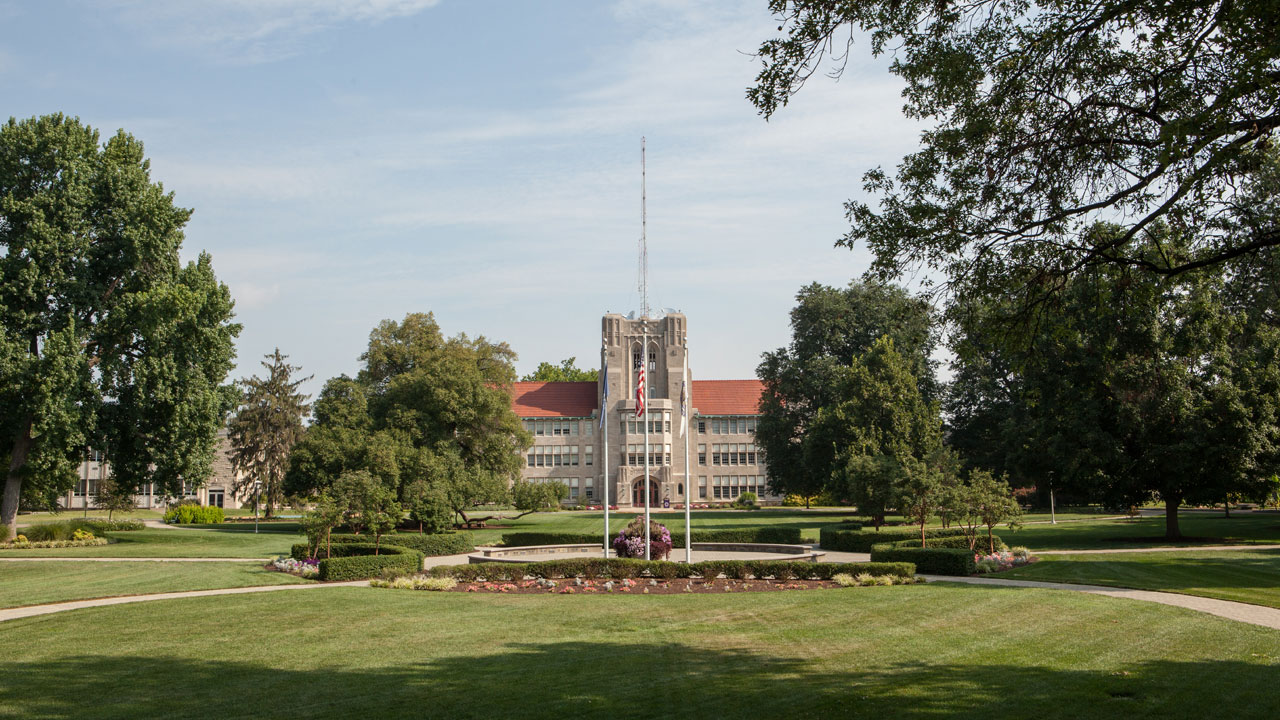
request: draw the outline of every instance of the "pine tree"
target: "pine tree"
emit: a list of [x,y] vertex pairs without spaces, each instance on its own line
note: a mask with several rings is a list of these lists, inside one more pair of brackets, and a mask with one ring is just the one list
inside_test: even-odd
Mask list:
[[245,390],[243,401],[229,427],[229,437],[232,447],[232,467],[236,474],[235,489],[237,494],[254,491],[256,503],[265,500],[265,516],[271,517],[276,507],[284,503],[284,478],[293,446],[302,438],[304,430],[302,419],[310,412],[309,396],[298,392],[298,387],[312,376],[294,380],[293,375],[301,366],[291,366],[277,348],[262,364],[269,371],[266,378],[251,377],[243,382]]

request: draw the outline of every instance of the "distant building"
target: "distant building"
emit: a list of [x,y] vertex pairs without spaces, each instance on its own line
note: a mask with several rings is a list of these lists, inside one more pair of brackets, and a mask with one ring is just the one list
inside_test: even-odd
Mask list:
[[[213,472],[208,482],[201,487],[186,487],[182,498],[167,498],[156,493],[149,483],[135,497],[135,503],[140,509],[164,508],[169,500],[192,499],[201,504],[227,508],[238,508],[251,504],[251,497],[237,496],[234,491],[235,476],[231,466],[231,450],[226,430],[219,431],[213,466]],[[59,506],[68,510],[94,509],[98,484],[101,479],[110,476],[110,465],[97,450],[88,450],[79,468],[79,480],[75,488],[59,498]]]
[[[609,501],[625,508],[644,505],[644,420],[649,421],[650,505],[694,503],[729,504],[745,491],[755,492],[762,502],[778,502],[782,498],[767,493],[767,472],[754,441],[762,383],[757,380],[700,380],[691,382],[688,435],[689,475],[685,476],[686,437],[680,436],[682,375],[687,353],[687,318],[678,312],[658,318],[635,318],[609,313],[602,318],[603,358],[607,371],[595,382],[517,382],[514,387],[513,409],[536,440],[527,452],[522,477],[532,481],[559,480],[569,486],[570,502],[602,502],[607,487]],[[646,363],[647,418],[636,417],[636,384],[640,363]],[[600,401],[606,381],[609,387],[602,430],[600,418]],[[642,348],[647,325],[649,346]]]

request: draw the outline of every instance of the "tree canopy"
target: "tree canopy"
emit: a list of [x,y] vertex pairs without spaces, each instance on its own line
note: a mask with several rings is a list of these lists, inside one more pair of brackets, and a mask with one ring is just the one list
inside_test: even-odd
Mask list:
[[[951,289],[969,291],[1017,277],[1033,300],[1084,268],[1101,265],[1171,276],[1280,246],[1280,218],[1249,203],[1249,177],[1257,175],[1280,126],[1280,44],[1274,42],[1280,7],[1270,0],[1166,0],[1017,2],[769,0],[782,34],[760,46],[762,69],[746,95],[766,118],[781,109],[817,72],[841,73],[856,42],[865,41],[873,55],[892,53],[891,72],[904,80],[905,115],[925,122],[920,149],[903,159],[894,178],[880,168],[867,169],[862,182],[875,201],[846,203],[851,229],[838,245],[865,243],[874,256],[872,274],[886,280],[920,268],[938,270]],[[1176,254],[1136,241],[1158,223],[1194,238]],[[1087,231],[1096,221],[1123,221],[1119,231],[1102,236]]]
[[199,485],[211,474],[217,432],[235,401],[235,390],[224,383],[231,368],[239,326],[231,321],[233,304],[227,288],[216,279],[208,254],[182,266],[179,252],[190,210],[175,207],[172,194],[150,179],[142,143],[121,130],[102,144],[97,131],[61,114],[18,121],[12,118],[0,130],[0,361],[0,460],[7,469],[0,521],[12,527],[19,503],[48,508],[77,481],[77,465],[87,445],[101,449],[118,481],[134,489],[151,482],[158,494],[180,495],[184,484]]
[[598,370],[593,368],[588,370],[580,369],[575,365],[576,357],[571,357],[564,360],[558,365],[546,362],[541,362],[534,372],[521,377],[521,381],[554,382],[582,382],[586,381],[595,382],[598,378]]
[[[412,313],[401,322],[383,321],[371,332],[368,350],[360,357],[365,366],[356,378],[342,376],[328,380],[315,403],[315,421],[293,454],[286,482],[290,492],[307,495],[329,488],[344,472],[365,471],[396,493],[398,498],[413,507],[418,502],[443,502],[460,514],[473,505],[507,500],[509,483],[518,478],[522,452],[533,441],[512,411],[510,389],[515,378],[514,353],[506,344],[460,335],[445,339],[431,313]],[[424,505],[424,517],[431,513]]]
[[768,464],[772,491],[810,496],[818,494],[831,480],[833,469],[828,444],[820,451],[809,437],[821,413],[848,398],[850,369],[884,337],[891,338],[895,354],[916,395],[928,403],[940,393],[930,357],[938,341],[931,305],[892,285],[855,282],[843,290],[814,283],[801,289],[791,314],[792,342],[788,347],[765,353],[757,372],[764,385],[756,440]]
[[[1149,274],[1133,267],[1096,267],[1078,275],[1034,326],[1009,321],[1007,303],[974,299],[966,308],[956,344],[958,370],[948,403],[955,428],[951,436],[964,451],[987,449],[986,461],[996,467],[1121,507],[1159,497],[1166,505],[1166,536],[1178,538],[1177,509],[1184,501],[1215,502],[1233,493],[1264,497],[1280,464],[1280,329],[1243,299],[1264,302],[1269,287],[1253,285],[1248,276],[1211,267],[1170,277]],[[1161,225],[1141,242],[1160,245],[1166,253],[1183,255],[1192,252],[1180,236]],[[1102,225],[1091,232],[1114,239],[1124,234],[1121,228]]]

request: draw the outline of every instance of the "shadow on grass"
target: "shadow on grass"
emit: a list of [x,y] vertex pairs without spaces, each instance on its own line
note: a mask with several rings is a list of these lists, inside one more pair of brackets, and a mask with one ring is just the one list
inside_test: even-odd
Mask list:
[[1234,551],[1225,557],[1216,557],[1211,553],[1170,557],[1164,553],[1151,553],[1139,559],[1116,559],[1108,555],[1087,556],[1083,559],[1055,559],[997,575],[1017,579],[1116,584],[1154,590],[1224,589],[1247,588],[1280,590],[1280,550],[1258,550],[1254,551]]
[[0,716],[32,718],[448,717],[609,717],[887,717],[932,718],[962,712],[982,712],[994,717],[1193,717],[1214,715],[1229,706],[1232,717],[1272,717],[1280,703],[1274,694],[1275,664],[1228,661],[1184,662],[1161,661],[1095,670],[1057,670],[1050,667],[995,664],[929,664],[927,659],[886,667],[859,667],[856,650],[845,660],[792,658],[736,650],[696,648],[674,643],[648,644],[563,642],[474,648],[469,654],[380,667],[378,654],[334,659],[319,668],[275,668],[247,659],[230,661],[167,657],[115,657],[90,655],[9,665],[0,677]]

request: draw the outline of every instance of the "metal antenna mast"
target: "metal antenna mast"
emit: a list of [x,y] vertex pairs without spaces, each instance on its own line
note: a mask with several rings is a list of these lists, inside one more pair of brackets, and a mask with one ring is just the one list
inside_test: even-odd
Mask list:
[[648,263],[646,234],[647,228],[645,139],[642,135],[642,146],[641,150],[642,160],[642,232],[639,247],[639,271],[638,288],[641,294],[642,304],[642,317],[648,317],[650,311],[647,292]]

